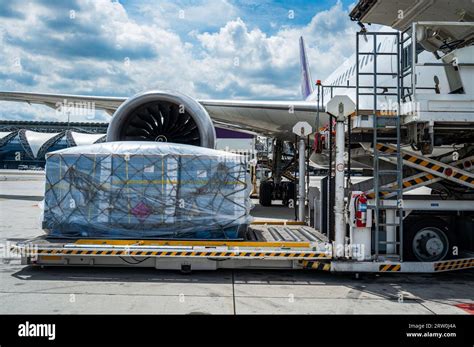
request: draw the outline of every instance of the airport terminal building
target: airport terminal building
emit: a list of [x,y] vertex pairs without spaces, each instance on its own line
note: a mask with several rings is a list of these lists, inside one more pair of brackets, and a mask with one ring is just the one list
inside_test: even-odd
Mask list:
[[[45,153],[70,147],[105,142],[108,123],[104,122],[76,122],[72,123],[64,122],[20,121],[12,121],[2,120],[0,124],[0,169],[39,169],[45,167]],[[217,149],[240,153],[249,153],[253,151],[255,146],[255,137],[250,134],[217,128]]]
[[78,123],[56,122],[26,121],[0,121],[0,169],[24,169],[43,168],[45,164],[45,153],[73,146],[97,143],[105,141],[107,128],[108,123]]

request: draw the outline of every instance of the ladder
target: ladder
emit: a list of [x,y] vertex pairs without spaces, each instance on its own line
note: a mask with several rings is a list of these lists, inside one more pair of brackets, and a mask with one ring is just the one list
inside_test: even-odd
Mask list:
[[[373,210],[374,240],[374,252],[375,260],[385,259],[399,261],[403,261],[403,161],[400,148],[401,136],[401,124],[399,109],[401,94],[400,36],[398,32],[358,32],[356,38],[356,114],[360,115],[361,98],[370,99],[371,108],[367,107],[373,120],[373,178],[375,205]],[[384,197],[381,191],[382,175],[396,176],[396,185],[390,188],[383,188],[384,192],[388,190],[394,194],[393,198],[398,199],[395,205],[383,204]],[[381,56],[396,57],[395,71],[379,71],[378,60]],[[380,52],[379,38],[385,38],[392,37],[396,48],[396,52]],[[380,98],[388,96],[396,101],[396,107],[385,114],[380,108]],[[380,76],[392,76],[397,83],[393,86],[378,86]],[[389,170],[380,168],[380,160],[391,159],[397,168]],[[396,142],[394,151],[384,152],[379,149],[387,142]],[[368,76],[372,77],[373,85],[361,85],[361,76]],[[372,46],[372,49],[361,49],[361,38],[367,42],[366,46]],[[384,245],[386,249],[385,255],[381,256],[381,249]],[[361,72],[361,63],[368,68]]]
[[[400,54],[400,97],[403,102],[406,102],[408,98],[412,102],[414,93],[413,87],[415,84],[415,77],[413,73],[413,50],[414,48],[412,43],[411,26],[402,32],[400,34],[399,50]],[[408,86],[404,86],[407,84],[406,78],[410,80]]]

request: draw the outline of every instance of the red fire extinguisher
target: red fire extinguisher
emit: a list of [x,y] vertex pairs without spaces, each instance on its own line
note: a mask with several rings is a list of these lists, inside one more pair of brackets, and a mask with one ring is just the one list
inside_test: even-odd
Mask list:
[[356,197],[355,204],[356,214],[356,227],[366,227],[367,223],[367,197],[363,194],[361,194]]

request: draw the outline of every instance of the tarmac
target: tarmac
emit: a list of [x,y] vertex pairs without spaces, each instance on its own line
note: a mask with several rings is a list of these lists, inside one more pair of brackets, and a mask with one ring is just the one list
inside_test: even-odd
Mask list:
[[[222,270],[185,274],[175,271],[164,271],[148,268],[116,268],[58,267],[44,268],[21,265],[18,259],[7,260],[3,255],[4,249],[0,249],[0,258],[4,258],[0,265],[0,314],[108,314],[123,313],[140,314],[144,313],[157,314],[466,314],[473,313],[474,301],[474,270],[465,270],[436,274],[376,274],[364,275],[357,280],[352,274],[338,274],[301,270]],[[12,172],[0,174],[0,244],[5,245],[7,239],[32,238],[40,235],[41,203],[44,186],[44,178],[40,172]],[[294,218],[294,210],[279,206],[264,208],[257,204],[252,213],[260,218],[289,219]]]

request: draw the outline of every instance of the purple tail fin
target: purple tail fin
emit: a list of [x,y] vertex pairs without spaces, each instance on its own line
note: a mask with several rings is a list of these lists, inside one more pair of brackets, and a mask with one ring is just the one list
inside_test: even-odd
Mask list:
[[299,42],[300,58],[301,80],[301,91],[303,99],[305,99],[311,94],[313,90],[313,85],[309,65],[307,58],[305,46],[304,42],[303,37],[300,37]]

